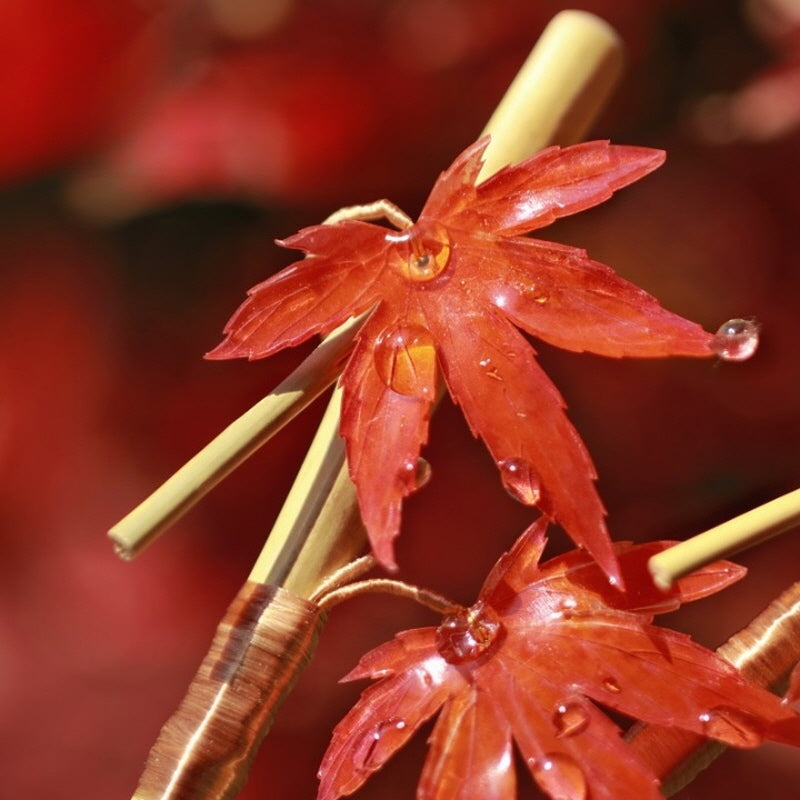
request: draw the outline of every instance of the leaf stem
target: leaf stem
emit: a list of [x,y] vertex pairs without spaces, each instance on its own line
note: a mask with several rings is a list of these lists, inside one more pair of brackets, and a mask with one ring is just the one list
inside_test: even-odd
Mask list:
[[462,606],[435,592],[394,579],[382,578],[376,578],[348,584],[337,588],[323,594],[318,601],[319,607],[326,612],[341,602],[368,593],[383,593],[411,600],[442,615],[454,613],[463,610]]
[[705,565],[761,543],[800,524],[800,488],[760,506],[663,551],[649,559],[648,567],[656,585],[667,591],[677,579]]

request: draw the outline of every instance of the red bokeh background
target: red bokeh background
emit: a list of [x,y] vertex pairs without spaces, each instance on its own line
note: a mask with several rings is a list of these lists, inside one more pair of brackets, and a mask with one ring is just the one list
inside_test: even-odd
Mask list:
[[[548,19],[566,4],[523,0],[280,0],[9,0],[0,7],[0,276],[0,774],[8,797],[129,797],[150,745],[196,669],[224,610],[248,572],[297,469],[322,408],[315,406],[281,433],[133,564],[118,561],[103,533],[228,423],[282,379],[308,350],[250,364],[202,361],[247,288],[290,261],[271,241],[344,205],[389,196],[414,215],[438,171],[477,134]],[[682,538],[798,486],[800,439],[800,262],[795,241],[800,220],[800,106],[797,2],[773,0],[587,0],[582,6],[611,20],[626,41],[630,70],[594,133],[601,138],[668,149],[668,164],[603,207],[556,225],[548,235],[580,246],[658,296],[666,306],[713,329],[729,317],[754,317],[762,325],[762,346],[751,363],[617,362],[538,347],[596,461],[615,539]],[[408,502],[397,557],[405,577],[469,603],[489,567],[533,517],[504,494],[489,456],[447,402],[437,413],[425,455],[434,468],[431,484]],[[313,797],[316,770],[331,729],[360,688],[336,684],[363,651],[405,627],[434,622],[430,614],[395,600],[369,596],[333,612],[318,651],[263,746],[243,799]],[[751,573],[740,585],[667,620],[712,647],[740,627],[798,575],[800,544],[793,532],[740,557]],[[800,756],[784,748],[727,753],[679,797],[782,799],[796,796]],[[424,748],[422,738],[359,793],[358,798],[412,798]],[[551,552],[567,544],[556,534]],[[536,795],[526,782],[519,797]]]

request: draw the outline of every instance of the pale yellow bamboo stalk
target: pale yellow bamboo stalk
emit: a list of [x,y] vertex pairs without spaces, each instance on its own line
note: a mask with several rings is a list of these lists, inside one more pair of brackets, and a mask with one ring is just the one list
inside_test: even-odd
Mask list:
[[287,423],[312,402],[335,381],[341,369],[341,363],[350,348],[357,324],[354,319],[332,333],[312,354],[273,391],[231,424],[127,515],[110,529],[108,534],[114,544],[116,552],[124,559],[132,559],[159,534],[177,520],[219,482],[264,444]]
[[321,578],[334,572],[353,559],[364,546],[365,534],[360,518],[354,486],[347,473],[343,440],[338,436],[342,389],[336,387],[313,441],[269,536],[247,579],[252,582],[280,585],[301,597],[308,599],[317,587]]
[[656,585],[665,590],[669,589],[675,580],[709,563],[752,547],[800,524],[800,488],[697,535],[654,556],[648,561],[648,567]]
[[624,57],[620,37],[609,24],[595,15],[583,11],[567,10],[556,15],[547,26],[484,129],[492,138],[479,179],[488,177],[506,164],[515,163],[549,145],[574,143],[582,139],[606,103],[622,72]]

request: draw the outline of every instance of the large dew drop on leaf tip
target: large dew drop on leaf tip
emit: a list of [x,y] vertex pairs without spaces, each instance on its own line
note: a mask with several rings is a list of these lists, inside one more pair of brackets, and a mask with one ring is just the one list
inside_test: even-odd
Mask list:
[[516,500],[526,505],[536,505],[541,498],[541,488],[539,478],[532,466],[528,461],[518,458],[500,459],[497,464],[504,487],[510,496]]
[[735,362],[747,360],[755,353],[759,343],[759,326],[751,320],[739,319],[732,319],[722,324],[712,339],[710,346],[713,352],[723,360]]
[[732,707],[720,706],[698,715],[702,725],[704,734],[708,737],[718,739],[738,747],[755,747],[763,743],[765,730],[762,723],[751,715]]
[[568,700],[558,704],[553,714],[552,721],[559,738],[564,738],[574,736],[586,730],[590,722],[590,718],[589,713],[581,701]]
[[460,664],[475,660],[487,653],[500,639],[503,626],[496,612],[482,600],[471,607],[445,617],[436,631],[436,646],[439,653],[449,664]]
[[588,787],[586,778],[580,766],[572,757],[564,753],[549,753],[538,759],[529,759],[529,765],[532,775],[543,791],[547,793],[551,800],[585,800],[588,796]]
[[405,396],[432,397],[435,390],[436,357],[433,337],[429,331],[420,325],[409,324],[384,330],[376,340],[373,356],[376,370],[382,382],[394,391]]
[[444,227],[437,223],[428,223],[425,227],[417,225],[401,233],[387,233],[386,242],[393,246],[388,260],[391,266],[404,277],[415,283],[425,283],[438,277],[448,265],[450,258],[450,239]]

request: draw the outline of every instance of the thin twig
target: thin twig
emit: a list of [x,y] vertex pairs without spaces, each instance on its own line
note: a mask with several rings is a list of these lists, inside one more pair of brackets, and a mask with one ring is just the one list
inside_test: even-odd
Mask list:
[[376,566],[377,562],[373,555],[368,554],[349,563],[340,569],[328,576],[319,584],[314,592],[308,599],[312,602],[319,603],[324,596],[350,583]]

